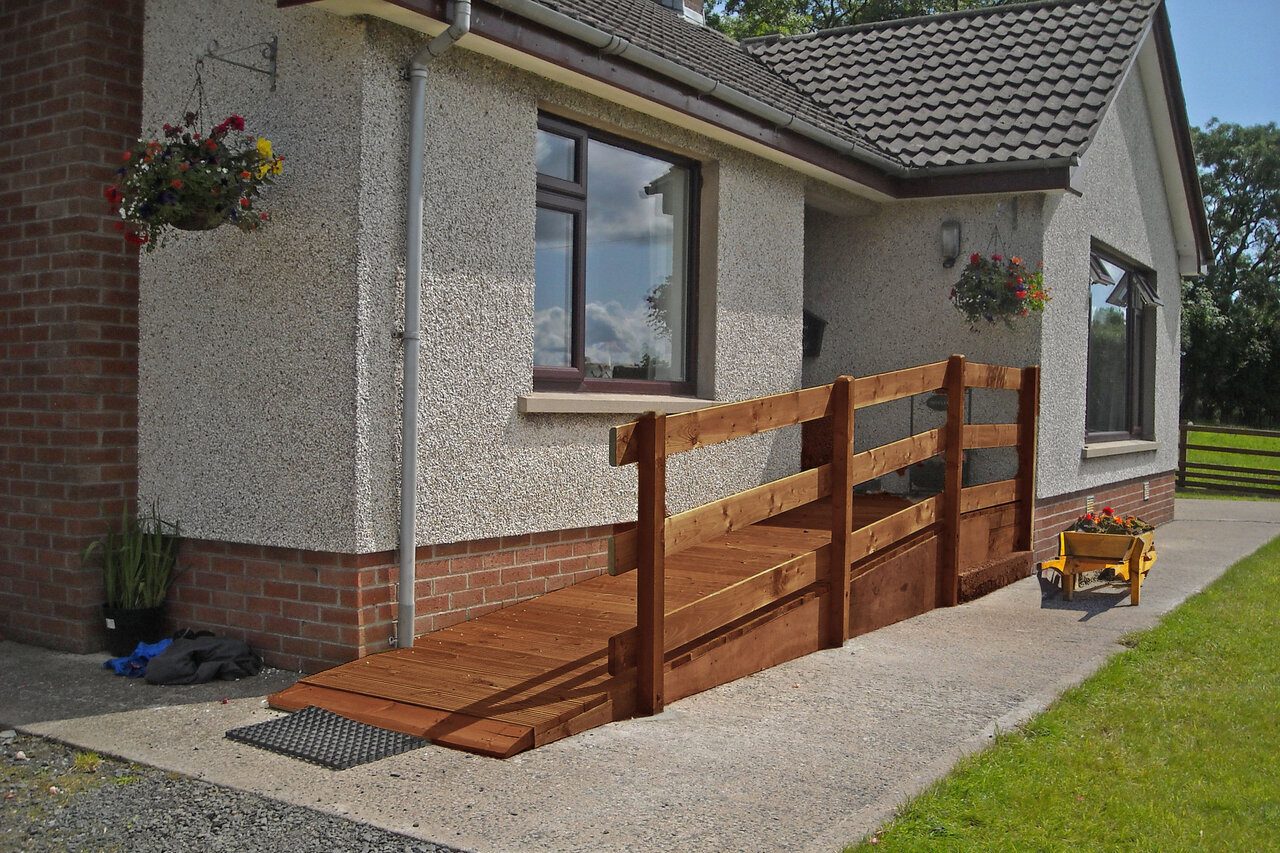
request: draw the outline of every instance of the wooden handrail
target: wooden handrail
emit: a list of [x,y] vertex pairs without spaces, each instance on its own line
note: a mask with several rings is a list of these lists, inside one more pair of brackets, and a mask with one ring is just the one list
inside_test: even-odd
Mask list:
[[963,448],[968,449],[980,449],[1013,446],[1018,443],[1018,425],[1014,423],[999,423],[995,424],[966,424],[963,428]]
[[937,390],[943,386],[947,362],[938,362],[854,379],[853,399],[855,410]]
[[[664,541],[667,555],[674,554],[708,540],[768,519],[831,494],[830,465],[822,465],[671,516],[664,524]],[[636,532],[635,528],[615,534],[610,540],[609,573],[615,575],[623,574],[636,568]]]
[[[831,416],[832,385],[824,385],[738,402],[727,403],[668,416],[666,452],[668,456],[788,426],[792,426]],[[854,409],[876,405],[940,389],[945,375],[946,361],[851,380]],[[610,439],[610,463],[614,466],[633,464],[639,459],[635,444],[635,435],[639,420],[613,427]]]
[[931,458],[942,451],[942,429],[933,429],[856,454],[852,457],[851,472],[852,483],[856,485]]
[[1018,390],[1022,387],[1023,379],[1022,371],[1017,368],[973,362],[967,362],[965,366],[965,387],[998,389],[1005,390]]
[[[828,415],[832,385],[824,385],[740,402],[728,403],[668,416],[666,454],[671,455],[783,427],[823,418]],[[639,422],[635,421],[612,428],[610,440],[610,463],[614,466],[623,466],[640,460],[635,445],[635,434]]]
[[[637,708],[641,714],[656,713],[664,706],[666,652],[694,642],[788,596],[827,589],[826,643],[840,646],[849,633],[851,573],[858,564],[922,531],[936,531],[938,544],[938,604],[951,605],[958,602],[961,518],[968,513],[1014,504],[1017,549],[1030,551],[1034,524],[1035,444],[1038,413],[1039,370],[969,362],[957,354],[946,361],[868,377],[841,377],[833,384],[668,416],[653,413],[613,429],[609,440],[612,465],[638,464],[639,497],[637,526],[610,537],[608,570],[615,575],[637,568],[637,625],[610,638],[610,673],[635,665]],[[822,418],[829,419],[833,444],[830,462],[665,518],[666,460],[669,455]],[[831,544],[750,577],[669,613],[665,613],[665,557],[831,496]],[[852,526],[855,485],[942,454],[945,482],[943,492],[855,530]],[[947,396],[946,425],[857,453],[853,453],[856,410],[941,389]],[[963,487],[964,450],[1017,446],[1019,470],[1011,480]],[[1016,423],[965,424],[965,391],[971,387],[1015,391],[1019,399]]]
[[1014,478],[963,488],[961,494],[961,512],[966,513],[1007,503],[1017,500],[1019,484],[1019,480]]

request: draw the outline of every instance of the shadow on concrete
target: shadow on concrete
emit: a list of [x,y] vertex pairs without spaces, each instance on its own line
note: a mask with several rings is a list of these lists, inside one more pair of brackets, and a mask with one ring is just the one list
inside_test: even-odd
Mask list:
[[1127,606],[1130,593],[1128,583],[1097,582],[1083,588],[1077,587],[1072,602],[1063,599],[1061,587],[1055,572],[1039,572],[1038,578],[1041,594],[1041,610],[1077,611],[1082,614],[1079,621],[1084,622],[1118,606]]
[[54,651],[0,640],[0,727],[26,726],[34,723],[93,716],[120,712],[267,695],[291,685],[301,676],[297,673],[265,668],[258,676],[237,681],[219,681],[200,685],[166,686],[149,685],[142,678],[124,678],[101,666],[108,657],[106,653],[82,655]]

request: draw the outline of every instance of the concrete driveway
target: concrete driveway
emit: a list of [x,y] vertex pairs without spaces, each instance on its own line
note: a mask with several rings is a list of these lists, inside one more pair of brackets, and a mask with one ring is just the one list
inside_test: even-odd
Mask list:
[[49,653],[0,645],[0,721],[86,748],[337,814],[421,838],[478,851],[693,851],[834,850],[876,828],[911,794],[946,772],[963,754],[983,747],[994,731],[1015,726],[1102,664],[1125,633],[1145,627],[1280,532],[1280,502],[1178,501],[1176,520],[1158,531],[1159,563],[1143,590],[1142,607],[1130,607],[1123,591],[1083,591],[1069,604],[1034,576],[970,604],[933,612],[676,703],[658,717],[612,724],[502,762],[432,747],[346,771],[332,772],[226,741],[224,730],[274,716],[256,697],[177,704],[162,700],[134,710],[57,701],[59,692],[84,693],[111,676],[94,671],[101,657],[84,657],[74,678],[40,688],[49,696],[36,703],[29,685]]

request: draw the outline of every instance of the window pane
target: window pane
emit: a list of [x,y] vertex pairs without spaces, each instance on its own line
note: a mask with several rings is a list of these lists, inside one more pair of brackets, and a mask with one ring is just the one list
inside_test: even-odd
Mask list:
[[689,170],[652,157],[594,140],[588,140],[585,304],[586,308],[585,368],[587,378],[640,379],[671,381],[685,381],[688,304],[686,279],[689,229],[690,181]]
[[539,129],[536,140],[536,153],[537,173],[569,181],[576,181],[575,159],[576,155],[576,143],[574,139],[558,135]]
[[571,315],[573,278],[574,214],[539,207],[536,214],[535,299],[534,364],[538,366],[571,366]]
[[1128,320],[1130,285],[1128,271],[1094,255],[1091,265],[1089,344],[1088,348],[1086,430],[1091,433],[1108,432],[1127,432],[1130,427],[1129,418],[1128,383],[1131,366],[1129,357]]

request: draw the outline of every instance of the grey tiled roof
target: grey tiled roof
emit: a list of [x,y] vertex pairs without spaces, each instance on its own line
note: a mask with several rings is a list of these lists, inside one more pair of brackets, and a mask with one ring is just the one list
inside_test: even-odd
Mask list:
[[626,40],[727,86],[735,88],[785,112],[797,115],[818,127],[850,143],[890,160],[896,159],[871,143],[856,126],[833,114],[785,78],[775,73],[749,55],[741,45],[716,31],[688,20],[655,0],[538,0],[539,4]]
[[963,166],[1054,159],[1083,153],[1160,0],[1060,0],[824,31],[798,36],[752,40],[741,45],[751,54],[877,145],[912,167]]

